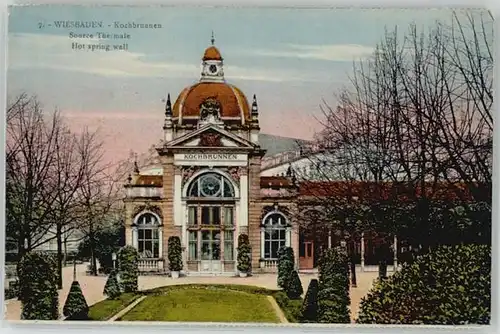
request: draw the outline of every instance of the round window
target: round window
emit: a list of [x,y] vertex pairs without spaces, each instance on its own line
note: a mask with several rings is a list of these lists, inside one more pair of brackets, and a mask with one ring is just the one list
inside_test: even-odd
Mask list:
[[200,180],[201,186],[201,193],[203,196],[212,197],[218,196],[221,190],[221,184],[220,179],[219,179],[213,175],[206,175]]

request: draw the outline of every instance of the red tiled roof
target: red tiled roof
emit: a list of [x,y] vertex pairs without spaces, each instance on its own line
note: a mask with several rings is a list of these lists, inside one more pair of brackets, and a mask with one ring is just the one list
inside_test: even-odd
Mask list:
[[[407,183],[386,183],[336,181],[332,182],[311,181],[301,182],[299,189],[299,196],[306,197],[351,197],[355,197],[359,200],[375,199],[384,200],[394,199],[403,200],[422,196],[421,186],[417,185],[411,185]],[[462,183],[450,184],[452,183],[443,183],[435,185],[428,183],[425,191],[426,197],[431,199],[454,200],[462,199],[463,200],[468,200],[472,199],[472,195],[466,184]]]

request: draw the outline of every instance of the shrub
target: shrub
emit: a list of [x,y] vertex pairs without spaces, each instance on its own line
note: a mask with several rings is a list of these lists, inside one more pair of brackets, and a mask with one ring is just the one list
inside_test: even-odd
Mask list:
[[380,262],[379,260],[378,271],[378,276],[379,280],[382,280],[387,278],[387,263],[385,260],[381,260]]
[[295,266],[294,267],[295,260],[293,250],[291,247],[284,246],[279,249],[278,254],[278,272],[277,283],[280,288],[286,289],[287,284],[290,279]]
[[21,319],[26,320],[57,320],[59,317],[58,305],[59,307],[57,284],[57,268],[55,259],[52,255],[30,252],[23,255],[17,266],[19,285],[19,298],[22,304],[22,310]]
[[237,258],[237,270],[243,273],[247,273],[251,272],[251,247],[249,242],[248,235],[244,234],[240,234],[238,237]]
[[313,323],[317,322],[318,296],[318,279],[312,279],[309,284],[308,289],[306,293],[302,308],[301,317],[301,322],[308,323]]
[[9,283],[5,282],[4,295],[5,300],[19,297],[19,283],[17,279],[16,281],[12,281]]
[[449,325],[472,324],[489,324],[491,309],[491,247],[484,245],[457,245],[455,246],[440,246],[434,250],[418,256],[413,263],[404,265],[402,269],[386,279],[377,282],[367,296],[361,300],[358,323],[397,324],[444,324]]
[[117,272],[116,270],[112,270],[108,277],[108,278],[105,285],[103,293],[110,299],[117,299],[121,294],[121,289],[120,284],[118,281]]
[[303,292],[302,284],[301,283],[300,278],[297,271],[293,270],[285,289],[287,296],[291,299],[299,299]]
[[93,247],[91,247],[91,239],[89,235],[85,237],[78,247],[78,258],[91,258],[93,254],[99,262],[100,266],[99,271],[100,273],[109,274],[113,269],[112,253],[119,251],[120,247],[125,246],[125,229],[123,224],[119,223],[115,223],[104,226],[93,233]]
[[294,300],[289,299],[287,295],[283,291],[279,291],[273,295],[279,307],[283,310],[283,312],[288,321],[294,323],[298,322],[301,317],[302,299]]
[[168,253],[169,267],[170,271],[180,271],[183,269],[182,256],[182,251],[180,238],[176,236],[170,236],[168,239]]
[[88,320],[88,316],[89,308],[82,291],[78,281],[73,281],[63,309],[63,314],[70,320]]
[[139,273],[138,266],[138,260],[139,256],[137,250],[132,246],[126,246],[121,248],[118,255],[119,269],[120,278],[122,287],[124,292],[136,292],[138,289],[138,277]]
[[319,278],[318,301],[318,323],[350,323],[350,310],[349,281],[348,259],[344,248],[340,247],[336,247],[325,251],[319,262]]

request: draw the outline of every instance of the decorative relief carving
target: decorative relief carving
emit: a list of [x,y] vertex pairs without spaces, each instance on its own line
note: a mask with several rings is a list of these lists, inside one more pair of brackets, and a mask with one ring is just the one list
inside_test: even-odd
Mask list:
[[239,172],[240,170],[240,175],[248,175],[248,168],[246,167],[240,167]]
[[240,167],[231,167],[228,169],[228,173],[235,182],[239,184],[241,174],[241,170]]
[[196,166],[187,166],[189,167],[184,167],[182,171],[182,185],[184,185],[199,169],[200,171],[200,167]]
[[217,99],[213,97],[212,97],[205,99],[200,105],[200,120],[211,123],[215,123],[220,121],[221,109],[221,105]]
[[212,131],[207,131],[209,132],[205,132],[200,135],[200,140],[198,144],[198,146],[209,147],[221,147],[223,146],[220,134]]
[[135,206],[131,216],[132,220],[133,221],[137,215],[139,215],[141,212],[148,211],[152,212],[159,216],[162,221],[163,219],[162,212],[160,207],[156,205],[152,205],[148,203],[147,202],[146,204]]
[[174,174],[177,175],[181,174],[182,176],[182,167],[180,166],[175,165],[174,168]]

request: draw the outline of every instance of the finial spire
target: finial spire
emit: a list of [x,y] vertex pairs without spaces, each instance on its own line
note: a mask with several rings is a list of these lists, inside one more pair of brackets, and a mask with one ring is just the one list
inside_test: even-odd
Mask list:
[[253,96],[252,109],[252,115],[255,115],[255,117],[258,113],[258,108],[257,101],[255,93]]
[[215,42],[214,33],[212,29],[211,41],[211,45],[214,45]]
[[171,102],[170,98],[170,94],[168,92],[165,108],[165,114],[166,116],[170,116],[172,115]]
[[135,174],[139,174],[138,160],[138,156],[136,152],[134,155],[134,172]]

